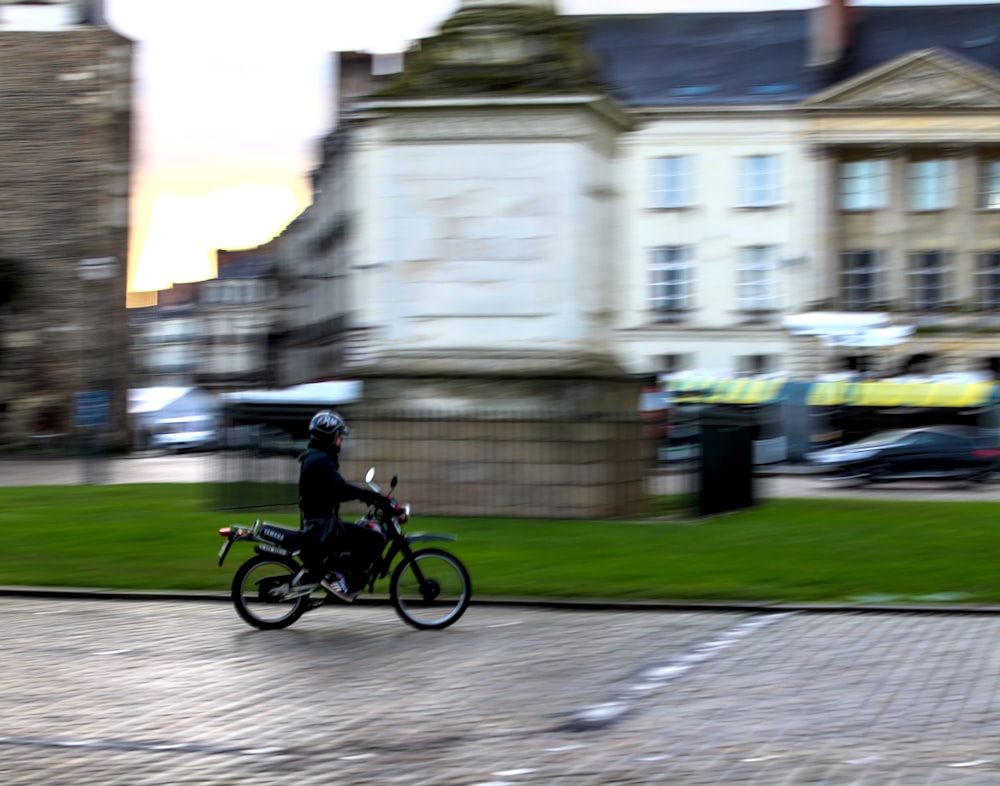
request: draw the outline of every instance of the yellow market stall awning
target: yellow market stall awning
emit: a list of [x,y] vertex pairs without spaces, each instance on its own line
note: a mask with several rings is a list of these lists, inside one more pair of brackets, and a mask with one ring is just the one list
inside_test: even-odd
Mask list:
[[832,406],[843,405],[848,398],[851,387],[856,383],[848,381],[823,381],[810,385],[805,402],[811,406]]
[[671,400],[676,403],[727,404],[759,404],[779,400],[786,380],[782,379],[728,378],[725,379],[716,378],[712,379],[672,379],[668,385]]
[[882,381],[868,381],[851,384],[844,402],[847,406],[898,407],[938,407],[965,408],[982,406],[993,399],[995,386],[994,382],[930,382],[908,381],[904,382]]
[[713,389],[718,379],[686,378],[669,379],[666,388],[670,402],[697,403],[703,402]]

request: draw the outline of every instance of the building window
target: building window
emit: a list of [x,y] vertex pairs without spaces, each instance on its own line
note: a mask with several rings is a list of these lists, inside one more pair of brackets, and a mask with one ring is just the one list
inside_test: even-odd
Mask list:
[[978,310],[985,311],[1000,311],[1000,250],[995,250],[978,254],[975,276],[975,299]]
[[651,250],[651,309],[663,315],[677,314],[693,308],[693,271],[691,261],[691,248],[684,246],[655,248]]
[[754,155],[741,158],[739,164],[739,183],[738,206],[743,207],[771,207],[777,205],[780,199],[780,157],[776,155]]
[[652,159],[651,207],[664,209],[689,207],[693,201],[693,175],[692,158],[688,156],[666,156]]
[[949,253],[942,251],[924,251],[910,253],[907,274],[907,285],[910,310],[930,312],[942,310],[948,303],[948,291]]
[[738,308],[742,311],[771,311],[777,309],[777,248],[773,246],[751,246],[738,249],[737,292]]
[[770,373],[773,369],[773,360],[771,356],[765,355],[745,355],[736,357],[737,369],[737,373],[741,376],[745,376],[758,375]]
[[936,211],[953,207],[955,186],[955,161],[951,159],[931,159],[919,161],[911,161],[908,166],[908,184],[909,206],[912,211]]
[[879,310],[885,307],[883,252],[873,250],[853,250],[841,252],[841,295],[844,308],[849,311],[862,311]]
[[840,184],[840,209],[846,211],[869,211],[887,207],[888,179],[888,161],[879,159],[845,162],[841,163]]
[[981,209],[1000,209],[1000,160],[984,160],[979,163],[977,207]]
[[873,357],[868,355],[851,355],[842,358],[842,369],[854,372],[863,376],[866,376],[874,372],[877,366]]
[[657,363],[659,374],[666,375],[678,373],[689,369],[691,365],[691,360],[689,355],[683,354],[669,354],[659,356]]

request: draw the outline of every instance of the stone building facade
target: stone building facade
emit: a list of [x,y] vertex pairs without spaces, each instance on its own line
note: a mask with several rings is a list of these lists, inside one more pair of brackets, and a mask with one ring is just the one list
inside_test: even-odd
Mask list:
[[[281,372],[288,384],[347,373],[378,364],[469,354],[495,367],[511,352],[601,353],[635,376],[705,371],[718,376],[779,375],[807,379],[826,374],[972,373],[996,377],[1000,274],[1000,56],[999,5],[853,7],[845,0],[828,0],[817,8],[759,12],[561,15],[556,2],[465,1],[439,31],[408,52],[402,74],[360,95],[357,56],[351,55],[349,100],[320,153],[314,203],[282,236],[287,278],[324,275],[325,289],[301,283],[289,316]],[[831,341],[791,330],[787,320],[813,314],[879,316],[903,341],[866,331]],[[556,79],[546,67],[561,62]]]
[[97,3],[55,2],[0,5],[0,257],[3,261],[4,296],[0,300],[0,445],[24,445],[42,436],[67,443],[85,433],[113,447],[127,444],[126,392],[130,370],[125,302],[130,192],[133,43],[103,24]]
[[215,393],[274,387],[276,383],[276,343],[275,314],[277,303],[276,265],[270,243],[256,248],[216,251],[218,276],[203,281],[174,284],[172,288],[157,292],[157,305],[129,310],[131,337],[132,387],[195,386]]

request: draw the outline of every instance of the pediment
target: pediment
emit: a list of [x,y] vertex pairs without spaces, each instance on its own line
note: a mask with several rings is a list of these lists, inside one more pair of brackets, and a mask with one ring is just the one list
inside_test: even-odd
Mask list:
[[817,109],[865,109],[869,110],[956,109],[1000,108],[1000,72],[938,49],[928,49],[910,53],[823,91],[804,102],[804,106]]

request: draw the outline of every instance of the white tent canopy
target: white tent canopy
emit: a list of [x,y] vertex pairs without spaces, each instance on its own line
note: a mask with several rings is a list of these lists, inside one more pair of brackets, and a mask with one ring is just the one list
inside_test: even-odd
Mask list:
[[889,326],[877,328],[871,328],[856,333],[824,335],[821,337],[824,343],[829,346],[856,347],[877,347],[894,346],[905,342],[913,332],[914,328],[910,326]]
[[782,321],[784,327],[794,334],[807,335],[817,335],[853,333],[863,330],[888,325],[890,320],[888,314],[884,313],[852,312],[807,312],[784,317]]
[[128,390],[128,412],[132,415],[137,415],[159,411],[193,391],[194,387],[178,387],[165,386],[161,387],[137,388]]
[[910,326],[891,324],[889,315],[885,313],[851,312],[809,312],[785,317],[782,321],[784,327],[794,335],[811,335],[819,337],[827,346],[852,347],[879,347],[894,346],[905,342],[913,334],[914,328]]
[[238,392],[222,394],[221,398],[228,403],[269,404],[296,404],[321,406],[330,406],[358,402],[361,398],[363,382],[359,381],[331,381],[304,384],[282,389]]

